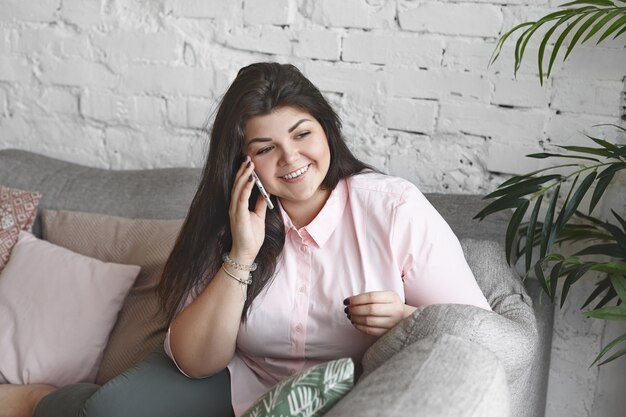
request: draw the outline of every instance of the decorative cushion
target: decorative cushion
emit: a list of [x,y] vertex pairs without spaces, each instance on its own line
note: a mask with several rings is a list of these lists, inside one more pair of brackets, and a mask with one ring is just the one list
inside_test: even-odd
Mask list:
[[137,265],[141,267],[141,271],[121,310],[106,347],[96,382],[101,385],[118,375],[138,362],[163,342],[168,323],[159,307],[155,291],[165,263],[182,225],[182,220],[131,219],[92,213],[44,210],[42,216],[43,235],[46,240],[76,252],[108,262]]
[[0,186],[0,270],[1,272],[8,260],[12,248],[18,240],[19,233],[21,230],[30,232],[36,216],[36,211],[41,197],[40,193],[20,190],[3,186]]
[[78,382],[94,382],[101,356],[118,313],[128,292],[141,269],[137,266],[107,263],[81,255],[39,239],[22,230],[9,260],[0,276],[0,371],[0,380],[14,384],[44,383],[58,386]]
[[305,417],[322,416],[353,387],[354,365],[350,358],[343,358],[314,366],[300,372],[280,382],[258,400],[244,413],[242,417],[271,417],[290,416]]

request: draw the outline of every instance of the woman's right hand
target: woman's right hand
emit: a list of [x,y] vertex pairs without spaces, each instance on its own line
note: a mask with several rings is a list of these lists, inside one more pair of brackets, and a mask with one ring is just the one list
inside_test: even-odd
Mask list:
[[237,262],[251,264],[256,257],[263,243],[265,235],[265,220],[267,204],[260,195],[257,200],[254,211],[248,210],[248,202],[254,185],[254,181],[252,175],[254,164],[247,155],[236,175],[232,191],[229,212],[230,223],[232,239],[232,247],[230,253],[230,257]]

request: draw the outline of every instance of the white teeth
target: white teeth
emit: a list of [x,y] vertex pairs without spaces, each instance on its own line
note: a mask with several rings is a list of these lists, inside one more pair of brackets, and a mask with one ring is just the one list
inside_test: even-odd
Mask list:
[[288,179],[293,179],[298,177],[304,173],[308,170],[308,165],[296,171],[285,176],[283,176],[283,178]]

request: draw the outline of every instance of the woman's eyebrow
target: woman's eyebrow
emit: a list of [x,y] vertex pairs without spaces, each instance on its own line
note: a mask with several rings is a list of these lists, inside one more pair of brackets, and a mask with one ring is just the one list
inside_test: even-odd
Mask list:
[[[258,142],[268,142],[272,140],[271,138],[261,137],[257,137],[259,138],[254,138],[249,141],[246,146],[249,146],[253,143]],[[310,121],[310,119],[301,119],[288,129],[288,133],[290,133],[294,131],[301,123],[308,121]]]
[[311,121],[308,119],[301,119],[293,125],[293,126],[288,129],[288,133],[290,133],[294,130],[302,123],[306,121]]

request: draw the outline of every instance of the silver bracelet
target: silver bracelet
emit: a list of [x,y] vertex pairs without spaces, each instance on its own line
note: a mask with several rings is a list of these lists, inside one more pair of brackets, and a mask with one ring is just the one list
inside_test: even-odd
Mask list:
[[222,264],[222,268],[226,274],[240,283],[246,285],[250,285],[252,282],[252,275],[250,274],[248,274],[248,279],[246,280],[240,278],[236,276],[231,273],[226,269],[224,264]]
[[229,257],[229,253],[225,253],[222,258],[224,262],[228,264],[230,266],[238,270],[245,271],[255,271],[257,268],[257,264],[253,262],[251,265],[247,265],[239,263],[235,261]]

